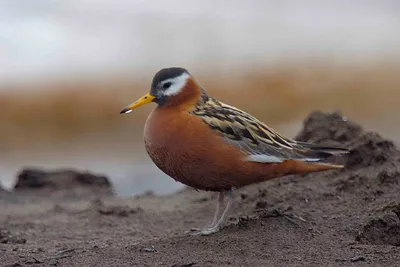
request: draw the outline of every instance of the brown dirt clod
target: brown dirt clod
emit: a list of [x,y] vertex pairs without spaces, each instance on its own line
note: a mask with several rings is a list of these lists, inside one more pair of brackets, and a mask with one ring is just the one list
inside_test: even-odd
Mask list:
[[361,229],[361,230],[356,239],[359,241],[379,245],[387,245],[400,246],[400,221],[398,216],[393,212],[388,212],[390,213],[376,214],[374,215],[365,222]]
[[16,192],[25,191],[51,191],[49,192],[61,191],[65,192],[70,191],[78,191],[82,189],[86,189],[93,192],[101,194],[112,194],[112,187],[108,178],[102,175],[97,175],[87,172],[81,172],[76,170],[64,169],[52,171],[48,171],[40,169],[28,168],[23,170],[18,174],[17,182],[14,188]]

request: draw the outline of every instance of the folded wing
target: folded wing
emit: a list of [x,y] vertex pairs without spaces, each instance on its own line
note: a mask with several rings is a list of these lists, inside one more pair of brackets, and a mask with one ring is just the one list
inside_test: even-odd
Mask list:
[[200,117],[213,130],[220,134],[225,140],[245,153],[245,160],[262,163],[280,163],[289,160],[296,160],[306,162],[316,162],[321,161],[333,155],[348,153],[348,149],[322,146],[296,141],[288,138],[280,134],[252,116],[234,107],[230,106],[208,97],[204,102],[200,103],[192,113]]

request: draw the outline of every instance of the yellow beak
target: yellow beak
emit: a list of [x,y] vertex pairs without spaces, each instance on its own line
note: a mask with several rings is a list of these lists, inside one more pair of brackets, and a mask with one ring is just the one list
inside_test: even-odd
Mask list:
[[132,112],[132,110],[137,108],[141,106],[152,102],[152,101],[156,98],[148,93],[133,103],[127,106],[120,111],[120,114],[124,114]]

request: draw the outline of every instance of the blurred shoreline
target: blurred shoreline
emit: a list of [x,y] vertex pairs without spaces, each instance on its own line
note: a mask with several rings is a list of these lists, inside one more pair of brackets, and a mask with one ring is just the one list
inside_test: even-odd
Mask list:
[[[338,65],[328,63],[303,63],[261,68],[256,66],[245,69],[228,71],[221,74],[203,73],[189,70],[206,90],[211,95],[222,101],[239,107],[259,118],[268,124],[278,125],[300,120],[314,109],[329,110],[341,110],[344,114],[357,120],[368,119],[371,123],[367,126],[374,127],[373,120],[380,127],[382,116],[389,116],[399,110],[400,60],[398,63],[386,62],[372,62],[368,64]],[[0,146],[3,151],[34,146],[40,142],[40,146],[68,140],[97,139],[111,140],[117,137],[119,141],[133,135],[140,136],[145,119],[154,106],[147,106],[139,109],[129,116],[120,116],[119,111],[122,107],[148,92],[153,73],[149,73],[144,77],[138,79],[119,77],[101,77],[97,80],[62,80],[54,82],[16,87],[0,92],[0,119],[2,123],[2,130],[0,134]],[[243,94],[251,91],[253,98],[243,98]],[[22,92],[18,89],[32,89]]]

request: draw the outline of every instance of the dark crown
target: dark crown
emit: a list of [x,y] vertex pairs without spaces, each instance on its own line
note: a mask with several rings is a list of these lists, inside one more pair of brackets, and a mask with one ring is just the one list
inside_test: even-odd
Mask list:
[[174,78],[179,76],[183,74],[184,73],[189,73],[186,69],[178,67],[172,67],[170,68],[166,68],[162,69],[156,73],[153,79],[152,84],[152,88],[156,87],[159,83],[168,79]]

